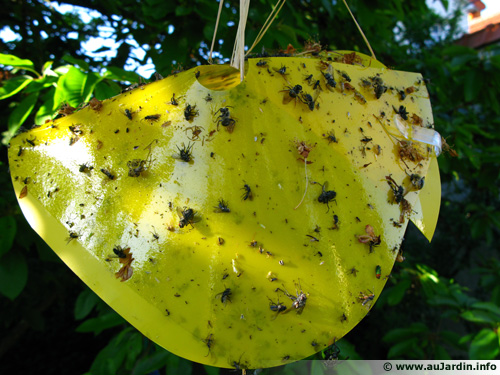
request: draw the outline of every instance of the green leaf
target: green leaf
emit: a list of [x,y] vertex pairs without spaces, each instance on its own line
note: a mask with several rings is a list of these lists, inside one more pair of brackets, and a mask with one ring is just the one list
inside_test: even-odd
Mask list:
[[490,329],[483,329],[474,337],[470,345],[469,352],[469,358],[475,360],[489,360],[493,359],[500,354],[499,338],[497,333]]
[[122,341],[124,341],[123,345],[125,352],[126,350],[127,355],[125,359],[125,367],[128,369],[132,369],[136,362],[138,357],[142,351],[143,346],[142,344],[143,336],[139,332],[135,331],[130,333],[127,338]]
[[91,289],[87,288],[81,292],[76,300],[74,314],[76,320],[80,320],[86,317],[93,309],[96,305],[100,299]]
[[21,69],[27,70],[36,73],[38,76],[38,74],[34,68],[34,63],[30,60],[26,59],[22,59],[16,56],[7,54],[0,54],[0,64],[6,66],[11,66],[16,68]]
[[84,88],[83,102],[89,102],[91,98],[95,88],[98,83],[104,79],[103,77],[96,73],[88,73],[86,84]]
[[490,302],[477,302],[473,304],[472,303],[472,307],[476,309],[481,309],[498,315],[499,320],[500,322],[500,307]]
[[480,323],[495,324],[499,322],[497,321],[500,321],[499,317],[495,314],[486,311],[480,310],[468,310],[459,315],[464,319],[475,323]]
[[74,107],[76,107],[84,101],[85,86],[87,81],[87,75],[75,67],[71,66],[66,73],[59,78],[54,96],[54,103],[58,106],[65,102]]
[[22,291],[26,285],[28,276],[28,267],[24,255],[20,252],[11,251],[3,256],[0,260],[0,293],[13,301]]
[[410,288],[411,284],[411,280],[409,279],[404,279],[394,286],[387,291],[387,301],[390,306],[394,306],[401,302],[404,296],[406,291]]
[[172,374],[176,373],[186,375],[191,375],[192,371],[192,362],[189,361],[183,358],[171,354],[169,358],[168,359],[166,366],[166,373],[169,374],[173,373]]
[[136,73],[119,68],[115,67],[108,67],[104,73],[103,75],[105,79],[106,78],[119,81],[124,82],[136,83],[139,82],[140,76]]
[[500,285],[496,285],[493,290],[492,292],[491,299],[492,302],[497,305],[500,305]]
[[16,222],[12,216],[5,216],[0,218],[0,259],[4,254],[8,253],[12,246],[16,233],[17,227]]
[[11,136],[6,140],[10,142],[10,138],[14,136],[19,129],[24,123],[33,110],[38,99],[39,94],[38,92],[34,92],[25,97],[19,104],[11,113],[8,119],[8,134]]
[[453,359],[451,357],[445,348],[439,345],[438,344],[435,348],[434,360],[449,360]]
[[104,100],[112,97],[119,94],[121,91],[121,87],[113,81],[106,79],[106,80],[98,82],[96,86],[95,85],[94,96],[99,100]]
[[460,338],[459,343],[459,345],[463,345],[468,343],[471,342],[474,337],[474,333],[470,333]]
[[460,306],[456,300],[456,299],[449,295],[436,295],[427,299],[428,304],[432,306],[443,306],[456,307],[456,308],[460,307]]
[[52,73],[51,69],[53,64],[53,61],[48,61],[46,62],[45,62],[42,68],[42,74],[45,78],[46,75],[51,75]]
[[[132,375],[146,375],[152,373],[157,370],[165,366],[167,362],[169,357],[171,354],[163,349],[157,349],[157,351],[151,355],[142,359],[139,359],[136,363],[132,372]],[[218,372],[214,374],[210,374],[207,370],[208,375],[214,375],[218,374]]]
[[82,59],[79,59],[74,57],[70,55],[64,55],[62,59],[67,62],[73,65],[79,66],[82,70],[87,71],[89,71],[89,64]]
[[193,8],[191,7],[187,7],[180,5],[176,7],[175,11],[175,15],[178,16],[185,16],[190,14],[191,12],[192,14]]
[[33,80],[33,81],[29,86],[24,89],[23,93],[27,94],[35,92],[39,92],[50,87],[54,86],[57,81],[58,78],[53,76],[44,76],[44,77],[37,79]]
[[478,70],[472,69],[465,72],[464,83],[464,88],[465,100],[468,102],[472,102],[478,96],[479,92],[481,92],[484,82],[482,78],[482,74]]
[[413,351],[414,350],[418,343],[418,339],[417,338],[414,338],[400,342],[389,349],[388,355],[388,359],[400,358],[404,356],[406,354]]
[[75,331],[78,332],[94,332],[94,334],[98,334],[104,330],[120,325],[126,322],[121,316],[114,312],[111,312],[95,318],[89,319],[84,322],[77,327]]
[[43,95],[42,99],[43,103],[37,112],[35,116],[35,123],[39,125],[43,124],[46,119],[50,119],[54,113],[54,95],[56,90],[54,86]]
[[33,82],[33,78],[28,76],[17,76],[2,82],[4,83],[0,88],[0,101],[14,95],[21,91],[21,90],[27,86],[32,82]]
[[321,3],[322,5],[326,10],[329,16],[332,17],[333,13],[333,9],[331,0],[321,0]]
[[420,334],[428,331],[428,327],[422,323],[413,323],[409,328],[394,329],[388,332],[382,339],[382,341],[390,343],[395,342],[406,340],[408,338],[412,338]]
[[91,367],[90,372],[94,375],[116,375],[127,355],[126,349],[123,343],[128,338],[128,334],[133,330],[130,326],[122,331],[110,341],[106,347],[102,349],[96,357]]
[[448,11],[449,5],[449,1],[447,0],[440,0],[441,4],[442,4],[446,11]]
[[[220,370],[219,368],[206,365],[204,365],[205,373],[206,371],[207,375],[218,375],[220,374]],[[314,367],[314,362],[320,362],[318,361],[314,361],[313,364]]]
[[463,343],[460,342],[461,338],[461,337],[458,333],[451,331],[444,330],[446,331],[440,331],[440,335],[443,341],[454,348],[459,350],[463,349]]

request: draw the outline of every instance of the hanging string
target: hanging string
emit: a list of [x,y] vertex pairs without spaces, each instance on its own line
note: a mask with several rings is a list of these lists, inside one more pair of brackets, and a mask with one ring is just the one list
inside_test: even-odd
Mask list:
[[266,20],[264,24],[252,45],[248,50],[245,56],[248,56],[253,49],[260,41],[263,37],[283,6],[285,4],[286,0],[278,0],[272,11]]
[[344,3],[350,14],[358,29],[361,34],[371,53],[372,57],[376,60],[375,54],[374,53],[369,42],[355,18],[348,5],[347,4],[346,0],[343,0]]
[[245,55],[244,51],[245,45],[245,29],[248,16],[248,12],[250,3],[250,0],[240,0],[240,15],[237,33],[230,65],[240,70],[240,80],[243,81],[244,77],[244,71]]
[[209,64],[211,64],[213,63],[212,59],[212,55],[215,42],[216,38],[216,34],[218,29],[219,22],[224,1],[225,0],[220,0],[219,2],[219,6],[216,23],[214,32],[208,60]]

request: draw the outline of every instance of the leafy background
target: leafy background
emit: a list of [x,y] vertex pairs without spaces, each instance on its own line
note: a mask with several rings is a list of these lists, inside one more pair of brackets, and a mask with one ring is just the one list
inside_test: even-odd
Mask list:
[[[0,370],[4,373],[85,374],[222,374],[228,372],[184,360],[158,347],[134,329],[90,291],[53,253],[31,229],[21,214],[11,187],[7,159],[8,141],[22,127],[52,119],[64,101],[75,107],[93,97],[104,99],[119,93],[124,87],[141,79],[137,73],[126,69],[151,63],[163,77],[175,70],[205,64],[214,28],[218,5],[217,1],[197,0],[166,1],[162,0],[68,0],[63,2],[101,13],[85,20],[76,13],[61,14],[53,4],[40,0],[1,0],[0,23],[22,36],[8,43],[0,42],[0,125],[2,133],[0,168]],[[436,127],[457,153],[457,158],[446,154],[439,157],[442,182],[442,206],[436,233],[431,245],[410,225],[403,246],[406,262],[396,264],[386,288],[369,315],[338,343],[336,347],[314,358],[387,359],[500,359],[500,266],[498,244],[500,221],[499,175],[500,167],[500,105],[498,99],[500,80],[500,46],[494,45],[478,50],[457,46],[454,42],[460,33],[458,22],[465,6],[445,17],[435,14],[423,0],[350,0],[349,4],[369,39],[378,59],[394,69],[421,72],[428,81]],[[298,47],[310,38],[330,49],[348,49],[366,52],[366,48],[341,0],[301,0],[287,3],[259,46],[273,51],[291,45]],[[238,1],[226,1],[215,48],[219,62],[231,55],[238,17]],[[273,4],[267,0],[254,0],[251,4],[246,36],[248,41],[254,40]],[[81,44],[105,31],[117,47],[117,53],[91,58]],[[271,373],[294,373],[292,365],[287,365]],[[109,44],[103,42],[95,53],[110,52]],[[134,52],[134,45],[144,47],[144,57]],[[440,0],[444,7],[449,8],[448,0]]]

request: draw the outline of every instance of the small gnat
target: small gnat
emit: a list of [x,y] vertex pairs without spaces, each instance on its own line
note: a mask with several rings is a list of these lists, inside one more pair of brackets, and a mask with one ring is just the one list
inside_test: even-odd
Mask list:
[[241,320],[245,320],[245,318],[243,314],[241,314],[240,318]]
[[278,186],[282,191],[283,189],[280,183],[278,183]]
[[321,261],[319,265],[324,265],[325,262],[323,260],[322,263]]
[[350,118],[350,112],[347,112],[347,117]]
[[256,135],[254,138],[255,143],[256,141],[257,143],[258,138]]
[[266,229],[266,227],[262,224],[259,225],[264,229]]

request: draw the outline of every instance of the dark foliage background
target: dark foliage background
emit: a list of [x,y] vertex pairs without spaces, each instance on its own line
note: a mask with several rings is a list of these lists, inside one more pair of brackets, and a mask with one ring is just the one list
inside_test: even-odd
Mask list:
[[[0,122],[3,136],[0,160],[0,373],[78,374],[221,373],[227,372],[183,360],[159,348],[132,328],[102,302],[64,265],[29,227],[19,210],[10,183],[6,152],[9,139],[23,125],[39,123],[52,116],[63,100],[78,104],[94,95],[100,100],[118,93],[126,82],[138,82],[139,76],[123,69],[127,64],[152,62],[164,77],[176,68],[205,64],[214,28],[218,5],[217,1],[199,0],[166,1],[162,0],[68,0],[63,2],[101,13],[85,22],[76,14],[62,14],[51,4],[41,0],[2,0],[0,23],[22,36],[8,43],[0,42],[1,61]],[[414,227],[409,227],[403,246],[406,262],[396,265],[386,288],[368,317],[338,343],[341,358],[386,359],[500,359],[499,333],[500,317],[500,266],[497,241],[499,235],[500,107],[498,96],[500,81],[500,48],[495,44],[479,51],[453,45],[458,33],[458,19],[464,8],[444,18],[434,13],[423,0],[350,0],[349,4],[368,37],[379,60],[395,69],[421,72],[428,80],[436,127],[458,154],[457,158],[446,154],[439,157],[443,188],[441,212],[435,237],[430,245]],[[335,0],[300,0],[287,3],[259,46],[276,49],[302,45],[307,39],[315,39],[329,49],[367,50],[343,3]],[[225,58],[230,57],[238,20],[237,1],[226,1],[215,50]],[[90,59],[80,44],[99,34],[99,27],[107,27],[111,36],[119,46],[115,57]],[[254,0],[251,4],[246,39],[254,39],[273,5],[267,0]],[[80,90],[78,96],[57,86],[64,79],[76,83]],[[132,54],[134,41],[146,50],[144,57]],[[19,58],[6,60],[6,54]]]

